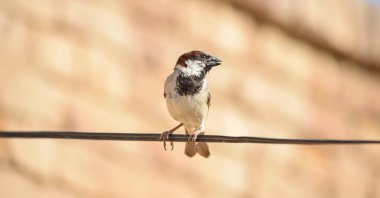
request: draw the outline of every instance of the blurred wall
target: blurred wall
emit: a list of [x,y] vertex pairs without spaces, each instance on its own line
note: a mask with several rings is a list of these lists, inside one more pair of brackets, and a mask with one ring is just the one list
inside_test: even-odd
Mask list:
[[[211,1],[124,1],[42,0],[38,1],[0,0],[0,130],[60,130],[159,133],[177,124],[168,114],[162,94],[164,79],[171,73],[178,56],[193,49],[203,50],[223,60],[223,65],[214,69],[208,77],[212,95],[212,105],[206,129],[208,134],[301,138],[380,139],[380,14],[378,5],[357,0],[315,1]],[[177,143],[173,152],[165,152],[160,143],[63,140],[0,140],[0,197],[150,197],[154,196],[187,197],[380,197],[380,152],[378,146],[310,146],[231,144],[211,144],[211,158],[206,160],[198,156],[190,159],[183,154],[184,144]]]

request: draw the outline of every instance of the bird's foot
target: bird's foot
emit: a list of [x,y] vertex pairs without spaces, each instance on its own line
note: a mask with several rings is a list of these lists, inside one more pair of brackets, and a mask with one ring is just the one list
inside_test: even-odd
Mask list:
[[[165,150],[167,150],[166,147],[166,141],[170,140],[169,139],[169,135],[173,133],[179,128],[184,125],[182,124],[184,123],[181,123],[172,129],[168,131],[163,132],[160,136],[159,139],[159,141],[163,141],[163,145]],[[174,149],[174,145],[173,141],[170,141],[171,151]]]
[[196,142],[197,136],[201,133],[199,132],[195,132],[191,134],[190,133],[187,143],[192,143],[194,151],[196,151],[196,146],[198,142]]
[[[163,144],[165,151],[167,150],[166,147],[166,141],[170,140],[169,139],[169,135],[173,133],[172,131],[166,131],[164,132],[160,135],[159,140],[163,142]],[[171,151],[174,149],[174,145],[173,141],[170,141]]]

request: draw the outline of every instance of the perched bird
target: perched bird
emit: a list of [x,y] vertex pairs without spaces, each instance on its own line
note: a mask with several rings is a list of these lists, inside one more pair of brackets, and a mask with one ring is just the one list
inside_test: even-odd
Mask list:
[[[160,138],[164,143],[164,148],[166,151],[166,140],[168,140],[169,135],[182,126],[185,128],[186,134],[190,135],[187,144],[186,142],[185,154],[190,157],[192,157],[197,153],[206,158],[210,156],[208,145],[204,142],[196,142],[196,139],[199,134],[204,134],[205,124],[207,118],[210,105],[211,96],[208,88],[207,81],[205,78],[207,74],[213,67],[221,64],[221,60],[215,57],[209,55],[201,51],[191,51],[180,56],[175,66],[172,74],[166,79],[164,87],[164,97],[165,97],[168,110],[171,116],[181,124],[172,129],[161,134]],[[173,150],[173,142],[170,143]]]

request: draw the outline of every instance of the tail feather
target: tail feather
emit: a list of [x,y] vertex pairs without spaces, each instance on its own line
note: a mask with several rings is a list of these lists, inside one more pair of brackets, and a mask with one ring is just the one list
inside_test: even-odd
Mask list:
[[[208,158],[210,155],[209,147],[208,147],[207,143],[203,142],[200,142],[196,144],[195,149],[194,148],[194,144],[191,142],[187,142],[186,145],[185,149],[185,153],[188,157],[192,157],[197,153],[202,156],[206,158]],[[186,134],[190,134],[187,132],[186,130]],[[205,133],[201,133],[199,134],[203,134]]]
[[193,157],[196,153],[196,151],[194,149],[193,143],[186,143],[185,152],[185,154],[189,157]]
[[203,142],[201,142],[197,144],[196,147],[196,152],[200,155],[206,158],[208,158],[210,155],[210,153],[207,143]]

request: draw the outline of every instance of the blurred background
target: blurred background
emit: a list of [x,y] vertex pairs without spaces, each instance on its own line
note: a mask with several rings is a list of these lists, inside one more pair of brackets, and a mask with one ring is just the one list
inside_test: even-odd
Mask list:
[[[181,54],[195,49],[202,50],[223,60],[222,66],[215,68],[208,76],[212,97],[212,106],[206,126],[206,134],[221,135],[297,138],[380,139],[380,3],[374,0],[325,0],[281,1],[267,0],[233,1],[197,0],[159,1],[51,0],[28,1],[16,0],[0,0],[0,130],[62,130],[79,131],[160,133],[178,124],[168,114],[163,96],[163,84]],[[186,197],[380,197],[380,146],[313,146],[210,143],[211,156],[208,160],[198,156],[190,159],[183,154],[184,143],[175,143],[175,151],[164,151],[161,142],[129,142],[107,141],[0,139],[0,197],[151,197],[155,196]],[[176,133],[184,133],[183,128]]]

